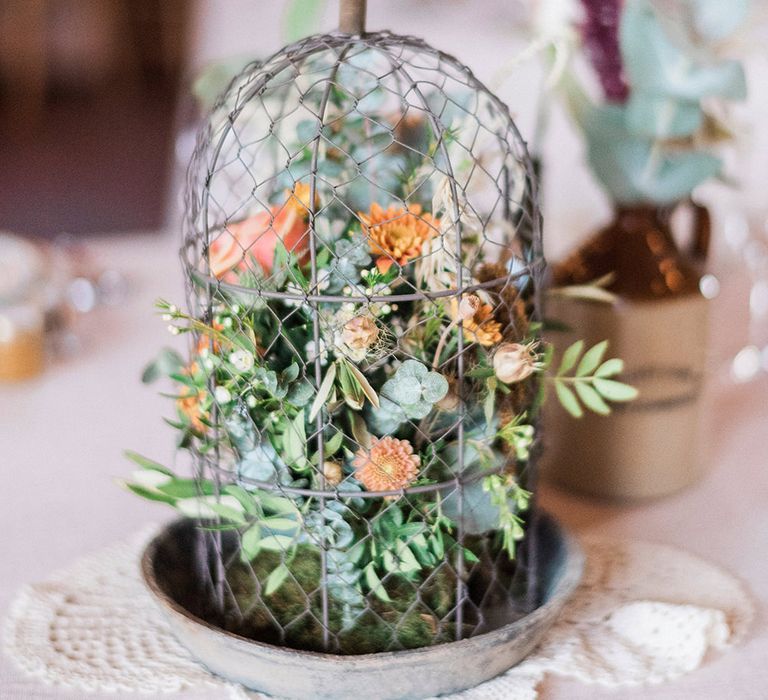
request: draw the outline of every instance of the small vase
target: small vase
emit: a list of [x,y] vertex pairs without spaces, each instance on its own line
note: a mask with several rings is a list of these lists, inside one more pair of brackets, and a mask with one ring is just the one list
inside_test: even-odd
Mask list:
[[669,221],[672,210],[647,206],[618,209],[612,222],[553,270],[555,286],[587,283],[611,274],[607,289],[617,295],[613,304],[556,296],[548,302],[547,317],[563,322],[573,330],[551,337],[559,349],[582,337],[588,347],[607,338],[610,356],[623,358],[626,367],[622,380],[634,385],[641,394],[633,403],[614,405],[612,414],[605,418],[591,413],[575,421],[553,400],[546,410],[546,446],[543,470],[550,480],[567,489],[600,497],[623,500],[658,497],[676,492],[696,481],[704,471],[698,448],[702,390],[706,360],[708,303],[699,290],[699,280],[709,241],[709,217],[706,209],[693,204],[693,246],[686,254],[675,243]]

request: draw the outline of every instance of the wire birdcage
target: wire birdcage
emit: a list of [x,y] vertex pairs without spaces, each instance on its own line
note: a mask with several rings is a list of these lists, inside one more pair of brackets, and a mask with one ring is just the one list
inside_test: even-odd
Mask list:
[[301,40],[238,75],[213,111],[199,138],[189,171],[185,241],[182,252],[195,339],[181,411],[187,422],[184,444],[194,455],[197,490],[213,507],[201,531],[200,615],[244,636],[289,647],[348,654],[419,647],[488,632],[530,611],[537,602],[535,567],[525,534],[536,508],[526,508],[535,477],[536,340],[539,327],[538,288],[544,265],[535,178],[524,144],[506,108],[460,62],[416,39],[386,33],[341,32]]

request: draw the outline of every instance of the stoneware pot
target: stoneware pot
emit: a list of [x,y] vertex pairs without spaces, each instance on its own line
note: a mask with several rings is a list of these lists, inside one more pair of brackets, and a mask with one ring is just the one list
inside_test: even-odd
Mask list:
[[142,573],[149,590],[165,614],[175,636],[209,671],[248,688],[278,697],[299,700],[411,700],[459,692],[497,676],[521,661],[540,641],[580,582],[584,566],[584,556],[577,542],[550,516],[540,514],[532,531],[540,585],[540,605],[530,614],[497,630],[460,641],[412,650],[349,656],[300,651],[259,642],[227,632],[191,614],[184,603],[185,592],[197,575],[194,560],[195,524],[188,520],[174,522],[161,531],[145,550],[142,561]]
[[699,291],[699,281],[709,239],[709,219],[706,209],[693,205],[691,250],[679,250],[669,224],[669,211],[645,206],[619,210],[611,223],[554,270],[555,285],[583,284],[611,273],[614,279],[608,288],[618,299],[612,304],[557,296],[547,302],[547,317],[564,322],[573,331],[551,334],[549,339],[561,350],[581,337],[589,347],[607,338],[610,356],[624,359],[626,371],[620,379],[637,387],[640,398],[629,404],[613,404],[613,414],[605,418],[588,412],[582,419],[574,420],[553,400],[545,406],[546,435],[542,469],[544,476],[567,490],[615,500],[637,500],[673,494],[696,481],[702,474],[705,462],[699,452],[702,390],[705,375],[709,303]]
[[703,473],[705,461],[699,451],[699,443],[706,347],[708,301],[699,295],[656,303],[621,300],[612,305],[574,300],[559,300],[551,305],[549,312],[553,318],[561,318],[579,329],[579,333],[559,334],[553,339],[563,348],[580,337],[590,346],[605,339],[610,341],[610,357],[621,357],[625,362],[626,371],[620,379],[635,386],[641,394],[633,403],[612,405],[612,415],[603,417],[587,411],[581,419],[572,419],[555,400],[548,401],[544,410],[546,430],[542,463],[542,474],[557,485],[571,491],[614,500],[639,500],[672,494],[697,481]]

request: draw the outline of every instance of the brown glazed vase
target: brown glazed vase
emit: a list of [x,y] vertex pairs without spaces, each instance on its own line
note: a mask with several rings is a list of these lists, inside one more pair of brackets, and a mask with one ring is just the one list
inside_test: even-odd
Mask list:
[[553,270],[555,287],[588,283],[611,273],[613,279],[607,288],[618,296],[613,304],[559,297],[548,300],[547,317],[564,322],[572,331],[552,334],[550,338],[560,350],[582,337],[588,347],[607,338],[610,356],[625,359],[625,372],[621,380],[634,385],[641,393],[636,401],[626,404],[614,404],[612,415],[603,418],[589,412],[580,420],[573,419],[553,400],[547,403],[543,473],[552,481],[569,490],[609,499],[630,500],[658,497],[676,492],[697,480],[703,472],[703,461],[698,449],[702,390],[706,358],[708,303],[699,290],[699,281],[709,242],[709,216],[706,208],[690,203],[693,213],[692,250],[683,253],[675,242],[670,225],[671,210],[645,206],[618,208],[614,220]]

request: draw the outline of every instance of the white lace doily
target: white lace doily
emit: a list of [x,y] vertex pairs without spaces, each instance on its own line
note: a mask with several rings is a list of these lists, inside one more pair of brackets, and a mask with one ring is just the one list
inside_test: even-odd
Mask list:
[[[728,648],[744,636],[754,615],[751,599],[740,582],[714,565],[677,548],[640,541],[624,541],[589,538],[583,541],[588,560],[584,581],[537,652],[504,675],[454,697],[463,700],[535,700],[540,681],[549,673],[613,687],[647,684],[673,679],[700,666],[708,650]],[[260,697],[211,675],[194,661],[172,635],[140,579],[138,562],[142,549],[157,528],[152,529],[82,559],[45,582],[27,586],[15,597],[5,624],[4,649],[22,669],[46,682],[81,691],[100,692],[123,691],[154,695],[209,687],[212,695],[227,692],[233,698]]]

